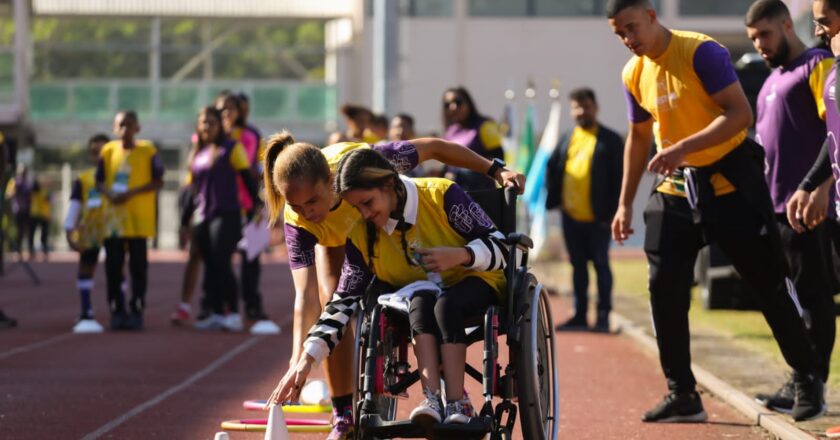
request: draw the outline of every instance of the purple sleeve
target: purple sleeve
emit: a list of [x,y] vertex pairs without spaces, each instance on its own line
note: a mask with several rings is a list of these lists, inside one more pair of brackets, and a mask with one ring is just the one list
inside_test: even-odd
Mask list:
[[294,270],[312,266],[316,262],[314,261],[315,255],[314,248],[317,243],[317,239],[314,235],[302,228],[294,226],[288,224],[284,224],[285,241],[287,248],[290,269]]
[[396,168],[397,172],[401,174],[416,168],[419,163],[419,155],[417,149],[411,142],[405,141],[399,141],[372,146],[372,148],[385,156],[392,164]]
[[81,182],[79,179],[75,179],[72,185],[71,191],[70,200],[74,200],[81,201],[82,197],[82,187]]
[[96,183],[104,183],[105,179],[104,161],[100,158],[98,162],[97,163],[95,175],[95,179]]
[[337,294],[342,297],[358,297],[364,294],[365,290],[373,278],[373,274],[369,268],[361,253],[352,242],[348,238],[345,248],[345,260],[343,264],[337,290]]
[[651,114],[641,107],[636,99],[625,86],[624,90],[627,110],[628,120],[633,123],[639,123],[647,121],[651,118]]
[[162,179],[164,172],[164,167],[160,158],[159,154],[154,154],[151,159],[151,165],[152,175],[153,179]]
[[449,187],[444,195],[444,208],[449,223],[452,228],[468,241],[478,239],[489,236],[493,232],[497,230],[496,226],[480,205],[470,198],[456,183]]
[[693,60],[693,66],[696,73],[703,84],[704,88],[709,95],[715,94],[738,80],[736,73],[732,65],[729,52],[725,47],[714,41],[708,41],[703,43],[696,49]]

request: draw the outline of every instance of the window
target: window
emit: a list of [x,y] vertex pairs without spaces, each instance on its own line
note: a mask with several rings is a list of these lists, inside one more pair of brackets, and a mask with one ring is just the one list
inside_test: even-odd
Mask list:
[[[399,12],[400,16],[417,17],[448,17],[453,15],[453,0],[399,0]],[[374,4],[374,0],[365,0],[364,4],[365,14],[368,17],[373,16]]]
[[692,0],[680,0],[679,7],[679,14],[687,16],[743,16],[753,2],[753,0],[706,0],[702,1]]
[[[562,16],[603,16],[606,0],[475,0],[469,0],[469,12],[471,16],[485,17],[524,16],[540,17],[545,16],[551,17]],[[654,7],[659,8],[661,0],[653,0]]]

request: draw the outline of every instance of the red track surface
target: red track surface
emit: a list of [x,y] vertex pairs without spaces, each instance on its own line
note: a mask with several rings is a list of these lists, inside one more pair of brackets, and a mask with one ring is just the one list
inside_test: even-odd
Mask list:
[[[253,337],[247,334],[202,333],[189,328],[172,328],[167,317],[177,303],[183,265],[172,258],[155,258],[151,267],[145,332],[77,336],[69,333],[78,310],[74,263],[62,262],[35,265],[43,284],[34,287],[19,268],[0,280],[0,306],[21,323],[19,328],[0,332],[0,437],[4,439],[65,439],[92,438],[133,439],[212,439],[222,420],[259,417],[263,414],[242,410],[242,400],[266,398],[284,369],[290,349],[289,321],[293,302],[289,270],[282,262],[264,265],[262,287],[269,315],[285,327],[281,336]],[[641,414],[664,394],[664,384],[657,361],[641,353],[629,339],[608,335],[566,333],[557,335],[561,384],[561,438],[574,439],[649,439],[762,438],[733,409],[706,395],[704,399],[711,423],[686,425],[645,425],[638,421]],[[100,322],[107,323],[103,276],[99,270],[94,297]],[[414,389],[410,400],[400,403],[404,415],[419,400]],[[231,433],[231,439],[260,439],[260,434]],[[476,345],[469,354],[474,366],[480,366],[480,354]],[[554,315],[565,316],[566,304],[554,301]],[[478,384],[468,387],[476,405],[481,400]],[[312,434],[292,437],[312,440],[324,436]]]

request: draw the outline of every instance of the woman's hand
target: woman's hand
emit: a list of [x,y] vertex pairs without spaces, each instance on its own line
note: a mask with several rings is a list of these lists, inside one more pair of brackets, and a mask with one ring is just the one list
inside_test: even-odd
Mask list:
[[442,272],[459,265],[463,265],[468,263],[470,259],[470,255],[466,249],[462,247],[434,247],[436,248],[418,249],[416,251],[420,256],[418,263],[422,266],[425,271],[434,272]]
[[505,187],[510,186],[517,188],[520,195],[524,193],[526,178],[523,174],[513,171],[502,168],[497,172],[496,178],[497,182],[501,185]]
[[264,409],[268,409],[272,405],[279,405],[288,402],[295,402],[299,401],[301,390],[311,370],[314,359],[310,356],[304,353],[294,367],[290,368],[278,384],[267,401]]

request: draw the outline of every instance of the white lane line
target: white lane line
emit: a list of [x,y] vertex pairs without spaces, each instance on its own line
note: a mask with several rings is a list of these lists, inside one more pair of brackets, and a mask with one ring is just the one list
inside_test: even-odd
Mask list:
[[9,358],[15,355],[38,349],[43,347],[63,340],[72,337],[74,333],[65,333],[44,340],[19,347],[10,350],[2,353],[0,353],[0,360]]
[[[262,336],[252,336],[241,343],[237,346],[220,357],[203,369],[195,373],[182,382],[172,387],[103,425],[94,431],[84,436],[81,440],[94,440],[109,432],[134,417],[169,398],[173,395],[187,388],[211,373],[218,368],[238,355],[266,338]],[[284,328],[291,320],[291,316],[279,325]]]

